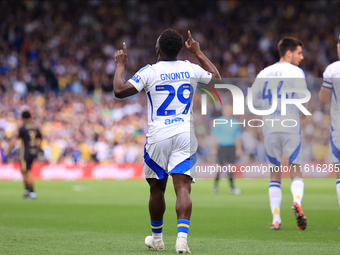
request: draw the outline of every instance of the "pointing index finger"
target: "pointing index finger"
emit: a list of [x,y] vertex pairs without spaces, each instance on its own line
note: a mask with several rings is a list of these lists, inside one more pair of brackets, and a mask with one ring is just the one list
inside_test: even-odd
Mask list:
[[191,33],[189,29],[188,31],[188,35],[189,39],[192,39]]
[[123,42],[123,51],[126,55],[127,53],[127,51],[126,44],[127,43]]

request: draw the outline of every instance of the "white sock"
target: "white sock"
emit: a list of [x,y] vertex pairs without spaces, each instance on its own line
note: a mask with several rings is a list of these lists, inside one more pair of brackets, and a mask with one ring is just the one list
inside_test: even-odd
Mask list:
[[152,236],[154,240],[161,239],[162,239],[162,233],[152,233]]
[[269,192],[269,196],[271,211],[273,216],[273,220],[272,223],[279,222],[281,225],[280,208],[280,207],[282,199],[281,182],[279,181],[270,181],[269,189],[268,194]]
[[338,178],[337,179],[336,188],[338,200],[339,202],[339,206],[340,204],[340,177]]
[[295,177],[292,181],[291,186],[291,191],[293,198],[293,202],[295,202],[301,206],[301,202],[303,197],[304,191],[304,184],[303,179],[299,177]]
[[182,238],[186,240],[187,240],[187,238],[188,234],[183,232],[178,232],[177,240],[180,238]]

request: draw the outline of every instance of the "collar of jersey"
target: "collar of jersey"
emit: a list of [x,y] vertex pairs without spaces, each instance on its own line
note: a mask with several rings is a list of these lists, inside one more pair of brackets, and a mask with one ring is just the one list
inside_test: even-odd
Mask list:
[[160,60],[157,62],[175,62],[179,60],[177,59],[172,61],[168,60]]

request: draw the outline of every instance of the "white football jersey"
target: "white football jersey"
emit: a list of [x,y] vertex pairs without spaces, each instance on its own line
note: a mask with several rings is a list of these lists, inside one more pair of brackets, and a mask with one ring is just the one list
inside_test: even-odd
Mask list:
[[332,90],[331,103],[330,116],[331,114],[331,129],[340,132],[340,102],[337,101],[340,100],[340,61],[337,61],[327,66],[323,74],[323,77],[324,81],[322,85],[324,87]]
[[[300,134],[300,121],[299,110],[294,104],[286,104],[286,115],[281,115],[281,92],[282,88],[300,88],[307,89],[307,86],[304,73],[302,69],[294,65],[287,62],[279,62],[267,67],[260,72],[252,86],[253,96],[252,98],[255,109],[260,110],[267,110],[271,108],[274,96],[272,91],[276,88],[277,92],[277,108],[271,115],[263,115],[262,119],[264,120],[263,131],[264,135],[275,132],[282,132],[294,134]],[[301,93],[287,92],[286,98],[290,99],[295,98],[302,98],[306,96]]]
[[178,61],[160,61],[155,64],[146,66],[140,69],[129,81],[139,92],[144,88],[146,92],[148,100],[148,120],[149,128],[147,136],[149,145],[168,138],[180,133],[187,132],[194,134],[192,112],[192,98],[197,86],[197,82],[209,83],[213,75],[199,66],[188,61]]

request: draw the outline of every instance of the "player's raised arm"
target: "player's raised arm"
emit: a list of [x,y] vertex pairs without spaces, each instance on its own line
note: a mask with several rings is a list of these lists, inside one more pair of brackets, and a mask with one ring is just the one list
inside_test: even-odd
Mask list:
[[120,50],[116,52],[115,57],[116,69],[113,82],[113,89],[114,93],[117,98],[123,98],[131,96],[138,93],[139,92],[130,82],[126,82],[124,78],[125,64],[126,66],[127,58],[127,51],[125,41],[123,44],[123,50]]
[[200,49],[199,43],[195,40],[192,37],[190,31],[188,31],[188,39],[185,43],[186,48],[197,58],[203,69],[211,73],[212,75],[212,82],[209,83],[220,83],[221,81],[221,77],[219,72],[212,62],[208,59]]

